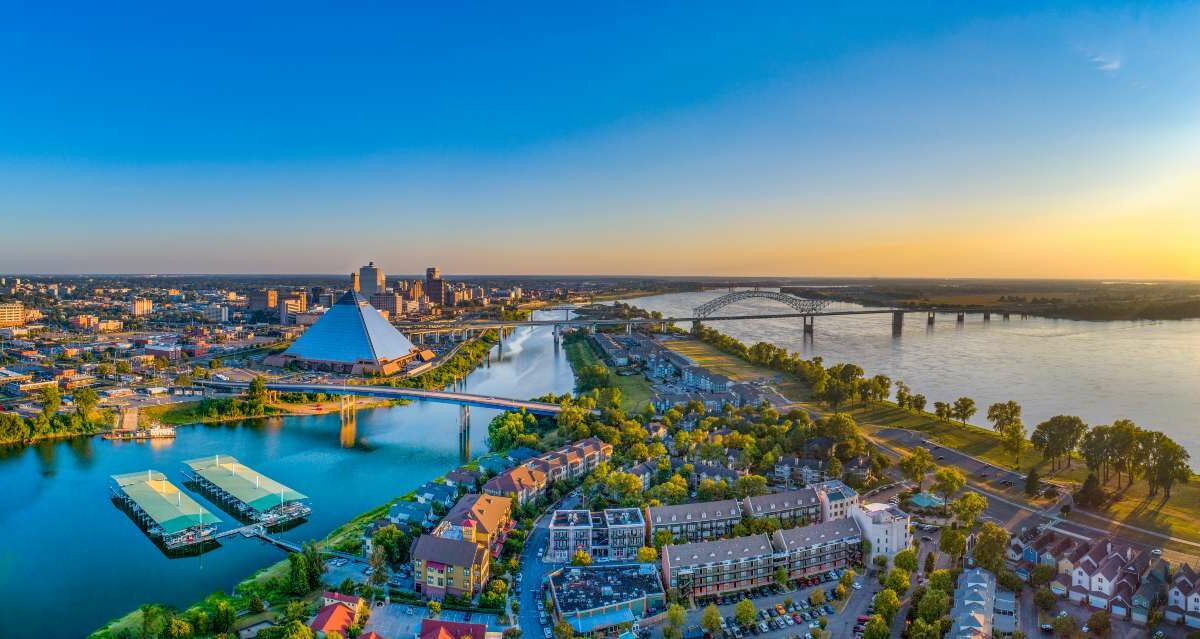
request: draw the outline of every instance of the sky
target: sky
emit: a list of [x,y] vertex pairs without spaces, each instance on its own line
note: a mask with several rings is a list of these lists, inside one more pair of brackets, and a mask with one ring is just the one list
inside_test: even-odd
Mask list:
[[435,263],[447,273],[1200,279],[1200,6],[1193,3],[857,3],[761,2],[521,3],[122,3],[3,3],[0,15],[0,273],[341,273],[373,259],[391,273],[416,273]]

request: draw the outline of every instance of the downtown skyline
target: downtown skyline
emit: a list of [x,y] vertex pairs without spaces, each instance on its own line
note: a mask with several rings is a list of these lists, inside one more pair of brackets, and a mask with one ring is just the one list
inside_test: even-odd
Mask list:
[[0,53],[26,62],[0,71],[0,271],[42,273],[341,273],[371,257],[402,274],[439,262],[459,273],[644,275],[1200,279],[1200,53],[1190,40],[1200,27],[1200,9],[1182,4],[968,7],[878,5],[851,11],[777,4],[748,16],[711,4],[566,15],[549,6],[525,16],[376,9],[380,14],[210,10],[203,17],[164,7],[51,15],[36,7],[9,11],[0,32]]

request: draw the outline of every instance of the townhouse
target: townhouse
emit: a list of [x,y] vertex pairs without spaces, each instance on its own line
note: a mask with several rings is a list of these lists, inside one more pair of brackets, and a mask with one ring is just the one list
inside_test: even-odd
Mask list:
[[1125,618],[1130,614],[1134,592],[1139,588],[1142,571],[1150,564],[1143,554],[1137,554],[1131,546],[1116,543],[1110,538],[1105,538],[1093,543],[1089,551],[1076,562],[1070,575],[1071,585],[1068,594],[1069,599],[1077,603],[1085,603],[1093,608],[1110,611],[1114,617]]
[[535,456],[495,476],[484,484],[483,492],[490,495],[511,497],[519,504],[523,504],[542,495],[551,483],[566,479],[576,479],[595,469],[601,463],[612,458],[612,446],[595,437],[591,437],[550,452]]
[[1187,564],[1183,564],[1178,569],[1172,579],[1170,588],[1167,595],[1167,606],[1164,612],[1164,618],[1168,621],[1174,623],[1182,623],[1191,628],[1200,628],[1200,576]]
[[951,626],[946,639],[989,639],[1014,633],[1018,625],[1018,608],[1014,594],[999,588],[994,574],[981,568],[973,568],[961,572],[954,594],[952,607],[950,611]]
[[443,525],[461,525],[468,522],[473,524],[475,541],[489,548],[493,556],[497,556],[508,532],[512,526],[511,514],[512,502],[511,498],[482,494],[467,494],[461,498],[443,519]]

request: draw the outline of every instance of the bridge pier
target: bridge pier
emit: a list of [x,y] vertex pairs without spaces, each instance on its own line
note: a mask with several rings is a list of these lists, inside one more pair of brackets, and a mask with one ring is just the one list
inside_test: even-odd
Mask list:
[[927,325],[932,327],[935,323],[935,312],[931,311],[927,313]]
[[959,325],[965,322],[965,313],[959,312],[956,317],[956,321]]
[[1003,314],[1002,312],[1002,319],[1006,321],[1010,320],[1010,315],[1008,312],[1004,312]]
[[459,418],[459,442],[460,458],[463,463],[470,460],[470,405],[460,405]]
[[699,335],[701,327],[701,322],[698,320],[693,320],[691,332],[694,335]]
[[815,335],[815,317],[806,315],[807,316],[803,316],[803,335]]
[[990,322],[991,318],[991,316],[990,312],[984,312],[983,315],[983,321],[986,322]]
[[902,334],[904,318],[904,313],[900,311],[897,311],[892,313],[892,333],[895,338]]
[[631,335],[633,331],[633,326],[632,322],[625,324],[625,331],[626,335]]
[[663,321],[665,322],[660,322],[659,328],[659,332],[663,334],[667,334],[667,322]]

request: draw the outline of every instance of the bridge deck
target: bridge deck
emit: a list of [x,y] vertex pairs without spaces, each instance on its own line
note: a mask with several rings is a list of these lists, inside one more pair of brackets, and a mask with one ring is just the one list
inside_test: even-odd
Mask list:
[[[320,393],[346,395],[366,396],[395,399],[412,399],[507,410],[525,410],[530,413],[544,415],[556,415],[562,411],[562,407],[556,404],[457,392],[406,388],[360,385],[269,383],[265,387],[271,391],[286,392]],[[249,386],[247,382],[201,380],[196,383],[214,388],[245,389]]]

